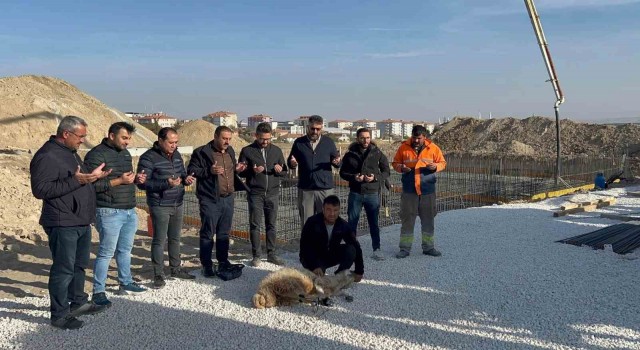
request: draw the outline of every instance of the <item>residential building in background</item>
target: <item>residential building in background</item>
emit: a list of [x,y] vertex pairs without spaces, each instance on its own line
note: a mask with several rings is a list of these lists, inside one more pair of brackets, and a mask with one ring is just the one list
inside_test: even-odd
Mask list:
[[335,120],[328,123],[328,127],[343,129],[345,129],[349,128],[353,126],[353,122],[352,121],[344,120]]
[[434,123],[430,123],[426,122],[422,125],[424,125],[427,130],[428,130],[431,135],[435,129],[435,125],[436,126]]
[[227,111],[219,111],[217,112],[211,113],[207,115],[202,117],[202,119],[211,123],[217,126],[225,126],[234,128],[238,128],[238,118],[236,113]]
[[402,135],[400,136],[407,137],[411,136],[411,133],[414,125],[419,124],[421,124],[411,121],[403,121],[402,124]]
[[271,123],[273,118],[268,115],[258,114],[256,115],[250,116],[248,119],[248,127],[251,129],[255,129],[257,125],[263,122]]
[[[304,134],[305,132],[305,127],[297,124],[296,125],[295,121],[279,121],[274,123],[276,124],[276,129],[281,130],[291,134]],[[272,121],[272,125],[273,127],[273,123]]]
[[366,119],[361,119],[353,122],[353,126],[359,128],[365,127],[368,128],[372,129],[377,128],[377,122],[372,120]]
[[157,123],[158,126],[162,128],[165,127],[173,127],[178,123],[178,118],[167,115],[162,112],[147,114],[143,116],[132,117],[132,119],[142,125],[154,125]]
[[146,113],[134,112],[125,112],[124,115],[130,118],[138,118],[146,116]]
[[402,121],[391,119],[387,119],[376,123],[377,127],[380,131],[380,137],[384,139],[385,138],[403,136],[403,125]]

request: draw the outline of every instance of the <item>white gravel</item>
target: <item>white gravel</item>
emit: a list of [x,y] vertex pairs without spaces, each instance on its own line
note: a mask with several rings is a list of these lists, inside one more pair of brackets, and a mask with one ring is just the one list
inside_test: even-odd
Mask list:
[[[640,251],[624,257],[610,252],[553,243],[558,239],[592,231],[619,222],[597,217],[602,212],[640,212],[640,198],[625,197],[623,188],[599,193],[619,196],[617,205],[591,213],[554,218],[551,212],[568,198],[557,198],[533,204],[504,205],[445,212],[436,217],[436,242],[443,255],[440,259],[421,255],[417,234],[412,255],[402,261],[394,258],[398,242],[398,225],[383,229],[382,245],[388,260],[379,262],[368,258],[371,252],[370,238],[361,238],[365,254],[365,280],[349,292],[356,298],[352,304],[338,299],[336,307],[314,313],[310,306],[300,306],[261,310],[252,309],[251,298],[261,278],[276,267],[266,263],[259,269],[247,267],[241,279],[228,282],[198,278],[194,281],[170,281],[164,289],[133,297],[111,296],[114,306],[103,314],[83,317],[86,326],[78,331],[59,331],[49,325],[48,298],[28,298],[0,301],[0,348],[41,349],[61,348],[102,349],[199,349],[294,349],[352,348],[487,349],[505,348],[542,349],[640,349]],[[295,253],[284,257],[297,266]]]

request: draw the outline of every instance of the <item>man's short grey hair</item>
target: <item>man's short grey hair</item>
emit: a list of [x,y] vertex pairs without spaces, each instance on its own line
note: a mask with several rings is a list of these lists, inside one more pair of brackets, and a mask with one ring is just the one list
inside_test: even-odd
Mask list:
[[82,118],[75,116],[68,115],[63,118],[58,126],[56,134],[60,137],[64,131],[74,132],[80,125],[87,127],[88,125]]

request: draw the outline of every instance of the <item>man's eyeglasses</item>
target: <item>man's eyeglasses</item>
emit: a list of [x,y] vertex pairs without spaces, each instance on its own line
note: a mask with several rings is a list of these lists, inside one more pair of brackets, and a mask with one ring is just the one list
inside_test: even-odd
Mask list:
[[312,131],[321,131],[322,129],[322,127],[314,128],[315,127],[310,127],[308,128]]
[[86,133],[85,135],[79,135],[71,131],[66,130],[68,131],[66,132],[70,132],[68,133],[72,134],[81,139],[85,138],[87,137]]

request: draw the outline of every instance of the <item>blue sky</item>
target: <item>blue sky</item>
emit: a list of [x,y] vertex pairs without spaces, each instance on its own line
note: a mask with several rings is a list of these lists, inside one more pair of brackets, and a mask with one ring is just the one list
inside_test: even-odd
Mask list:
[[[34,74],[60,77],[121,111],[162,111],[183,118],[196,118],[216,110],[235,110],[241,119],[260,112],[284,121],[301,115],[320,114],[329,119],[388,118],[435,121],[440,117],[458,115],[527,117],[533,114],[551,116],[555,99],[523,0],[468,1],[456,0],[444,1],[297,1],[94,1],[3,1],[0,5],[0,76]],[[588,121],[599,121],[628,118],[640,120],[640,72],[640,0],[536,0],[536,4],[566,98],[560,117]]]

